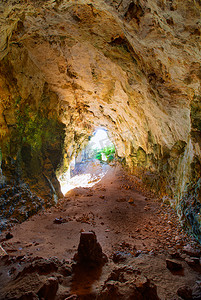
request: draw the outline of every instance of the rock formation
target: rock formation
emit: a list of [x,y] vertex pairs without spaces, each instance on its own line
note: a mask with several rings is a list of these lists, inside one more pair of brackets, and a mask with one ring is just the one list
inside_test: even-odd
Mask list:
[[201,76],[200,53],[200,1],[178,0],[83,0],[73,1],[59,0],[51,1],[43,0],[17,1],[1,1],[0,8],[1,13],[0,66],[0,130],[1,166],[2,170],[1,181],[5,184],[17,184],[28,183],[33,192],[45,199],[55,200],[60,194],[60,187],[56,175],[66,169],[72,157],[84,147],[93,131],[100,126],[106,128],[116,147],[117,154],[132,173],[142,177],[146,185],[166,199],[174,206],[183,223],[201,240],[200,197],[201,148],[200,83]]
[[83,265],[90,267],[99,267],[100,265],[104,265],[105,262],[107,262],[107,256],[102,252],[102,248],[100,244],[97,242],[97,238],[95,233],[91,231],[92,232],[82,232],[80,236],[80,240],[78,248],[78,252],[76,254],[74,258],[77,263]]
[[141,275],[140,271],[136,270],[131,267],[124,266],[113,270],[104,284],[103,288],[100,294],[97,298],[99,300],[107,300],[118,299],[122,300],[126,299],[153,300],[159,300],[157,293],[157,289],[155,285],[148,279],[146,277]]

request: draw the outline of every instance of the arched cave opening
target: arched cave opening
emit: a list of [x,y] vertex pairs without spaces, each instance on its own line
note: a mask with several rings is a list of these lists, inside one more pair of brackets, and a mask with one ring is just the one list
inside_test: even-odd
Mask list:
[[[113,143],[110,139],[107,130],[102,127],[96,129],[89,138],[89,141],[83,149],[71,158],[67,171],[61,174],[60,170],[58,170],[58,179],[60,183],[62,192],[65,197],[67,192],[77,187],[91,187],[100,181],[104,177],[108,170],[108,165],[114,161],[115,157],[115,147]],[[82,145],[79,147],[82,148]]]
[[[49,300],[78,299],[106,300],[123,299],[200,299],[201,289],[200,281],[201,233],[201,109],[200,86],[201,75],[200,42],[200,1],[178,0],[167,1],[163,0],[76,0],[35,0],[23,1],[9,0],[0,2],[0,157],[0,299],[45,299]],[[98,148],[89,147],[96,129],[106,129],[115,147],[115,155],[119,159],[113,160],[114,150],[113,146]],[[58,178],[69,180],[78,176],[79,186],[62,194]],[[87,187],[80,186],[81,176],[89,169],[90,178],[86,178]],[[95,161],[95,172],[90,172]],[[89,186],[92,178],[96,185]],[[91,158],[89,148],[93,149]]]

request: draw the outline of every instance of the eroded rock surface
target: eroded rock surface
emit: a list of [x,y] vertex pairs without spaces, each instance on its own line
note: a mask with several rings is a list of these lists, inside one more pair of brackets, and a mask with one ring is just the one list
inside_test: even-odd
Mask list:
[[[145,183],[163,196],[169,195],[172,203],[185,225],[200,239],[200,163],[201,159],[200,140],[200,59],[200,1],[165,1],[161,0],[119,1],[86,0],[78,1],[14,1],[1,2],[0,87],[1,96],[0,107],[0,145],[3,158],[2,167],[4,176],[11,180],[13,167],[17,177],[29,183],[31,188],[45,198],[56,197],[60,195],[59,185],[55,174],[58,167],[61,172],[67,167],[72,156],[85,146],[94,129],[101,126],[107,129],[116,146],[117,153],[133,173],[143,176]],[[186,194],[187,183],[190,188]]]
[[107,257],[106,256],[102,251],[101,245],[98,243],[97,238],[95,232],[91,231],[92,232],[82,232],[80,236],[80,240],[78,248],[78,251],[74,258],[77,262],[78,264],[82,264],[95,267],[102,265],[107,261]]
[[[1,235],[1,242],[5,251],[0,252],[3,257],[0,261],[0,299],[37,299],[39,292],[44,296],[51,286],[56,291],[58,281],[58,289],[54,300],[75,299],[83,300],[100,298],[103,299],[127,299],[134,296],[140,299],[151,299],[151,297],[170,300],[181,300],[176,291],[180,290],[181,294],[185,285],[192,290],[193,299],[199,299],[200,293],[200,273],[201,269],[200,258],[200,245],[191,239],[182,229],[174,210],[157,199],[149,192],[143,193],[137,190],[139,179],[126,173],[121,166],[111,168],[102,181],[89,189],[85,188],[78,188],[72,191],[55,205],[30,218],[21,224],[17,225]],[[92,239],[93,243],[86,243],[92,249],[84,247],[83,255],[85,264],[70,263],[78,249],[80,232],[88,232],[92,230],[97,233],[97,240],[101,243],[102,251],[99,245],[93,252],[96,239]],[[94,253],[97,253],[98,262],[102,257],[102,252],[106,254],[109,262],[99,265],[95,268],[90,266],[88,262],[88,257],[95,261]],[[181,270],[171,270],[167,268],[166,260],[173,261],[182,266]],[[129,203],[130,198],[134,199],[134,205]],[[54,222],[56,218],[65,222]],[[6,238],[12,236],[11,240]]]
[[142,299],[159,300],[157,293],[157,289],[155,285],[149,281],[146,277],[141,275],[139,271],[131,267],[126,266],[124,267],[118,268],[112,271],[105,283],[99,297],[97,299],[103,300],[109,299],[107,300],[118,299],[137,299],[141,300]]

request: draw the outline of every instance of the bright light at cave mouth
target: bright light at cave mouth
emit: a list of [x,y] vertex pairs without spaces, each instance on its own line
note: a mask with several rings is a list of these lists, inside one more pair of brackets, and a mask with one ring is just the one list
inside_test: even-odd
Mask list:
[[102,129],[97,129],[97,130],[94,134],[89,143],[89,145],[91,148],[92,149],[101,149],[107,146],[113,145],[112,144],[112,143],[109,138],[106,130]]
[[[66,195],[66,193],[75,188],[82,187],[87,187],[85,188],[91,187],[96,184],[106,175],[108,168],[106,165],[102,165],[100,161],[95,158],[94,153],[104,148],[113,146],[113,144],[110,140],[108,136],[107,131],[104,129],[99,128],[94,133],[85,149],[78,155],[78,157],[73,159],[70,164],[68,171],[60,176],[58,179],[60,183],[63,195]],[[102,157],[102,161],[106,161],[106,159]]]
[[85,188],[94,186],[96,184],[104,177],[107,172],[108,171],[104,172],[103,172],[97,176],[93,176],[90,173],[86,174],[77,175],[71,178],[67,177],[69,178],[66,177],[66,173],[59,177],[60,184],[61,186],[61,190],[64,196],[65,196],[66,193],[75,188],[81,187],[85,187]]

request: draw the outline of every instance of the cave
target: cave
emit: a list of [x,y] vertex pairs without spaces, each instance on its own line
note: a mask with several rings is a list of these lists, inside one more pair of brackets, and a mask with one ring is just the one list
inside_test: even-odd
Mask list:
[[[200,26],[201,4],[199,0],[36,0],[7,0],[0,3],[0,163],[0,299],[45,299],[49,300],[86,299],[110,300],[115,299],[201,299],[201,118],[200,83],[201,79]],[[86,252],[93,260],[92,267],[85,256]],[[87,264],[81,264],[81,258],[85,257]],[[99,136],[99,147],[94,141]],[[88,249],[82,248],[85,241]]]
[[80,187],[91,187],[96,184],[104,177],[108,170],[107,165],[112,162],[115,157],[115,147],[109,137],[106,129],[102,128],[97,128],[93,133],[89,140],[88,144],[78,153],[78,155],[73,157],[70,162],[67,171],[65,172],[58,170],[57,173],[58,174],[57,178],[60,183],[62,193],[65,196],[67,192],[75,188]]

